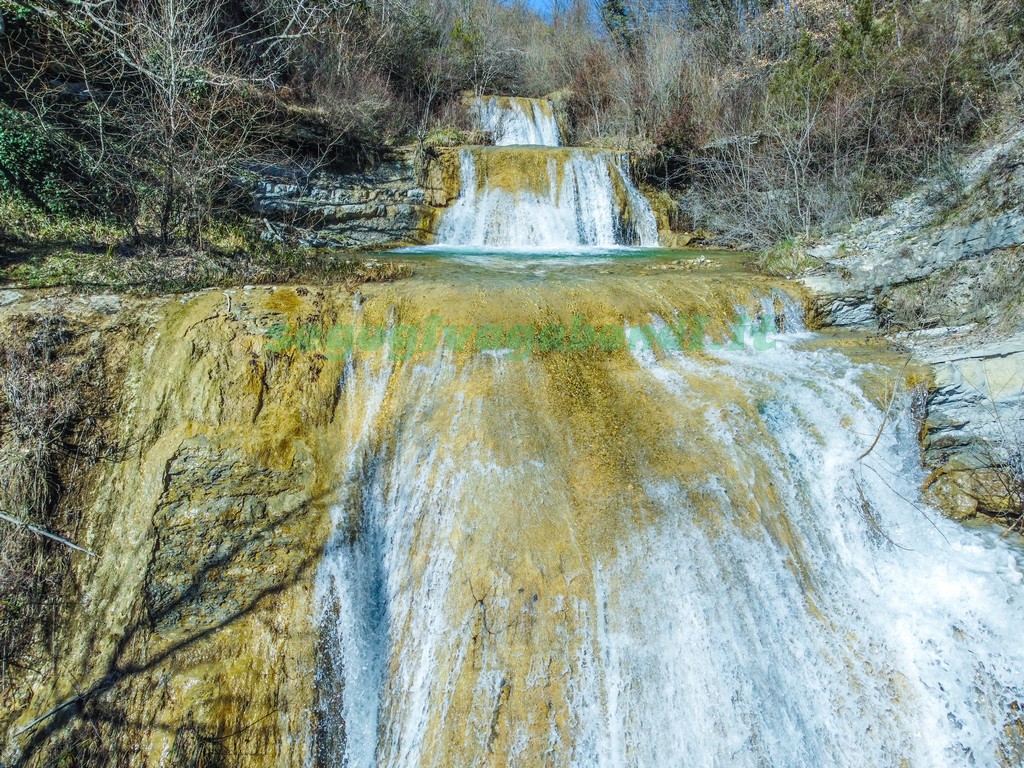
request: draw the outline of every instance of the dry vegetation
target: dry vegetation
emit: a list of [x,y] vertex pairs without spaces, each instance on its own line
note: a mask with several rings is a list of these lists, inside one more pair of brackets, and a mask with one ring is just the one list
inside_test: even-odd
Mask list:
[[[0,349],[0,492],[0,527],[0,694],[6,695],[10,677],[23,667],[38,663],[26,655],[28,647],[46,648],[30,640],[35,637],[47,637],[64,593],[64,581],[70,562],[79,515],[68,504],[64,491],[80,471],[104,451],[95,428],[102,409],[95,408],[102,385],[102,365],[97,351],[69,353],[77,334],[63,314],[58,312],[21,316],[12,321]],[[94,406],[89,419],[84,412],[87,401]]]
[[465,131],[464,92],[552,95],[567,115],[572,141],[630,147],[646,183],[672,193],[692,228],[707,228],[724,241],[760,247],[838,227],[854,216],[872,212],[923,174],[946,167],[960,149],[1021,104],[1020,60],[1024,10],[1013,0],[689,0],[563,0],[544,18],[522,5],[483,0],[353,0],[332,1],[114,0],[0,0],[4,29],[0,42],[0,193],[19,196],[50,214],[104,219],[116,228],[118,246],[167,255],[178,246],[193,252],[216,240],[216,222],[239,220],[238,166],[252,159],[349,166],[372,163],[396,144]]
[[714,32],[696,31],[691,43],[704,83],[687,94],[700,147],[691,153],[686,208],[696,224],[715,231],[734,242],[763,248],[795,236],[812,236],[838,228],[855,217],[873,213],[922,177],[949,165],[950,158],[1019,104],[1020,9],[1015,4],[992,2],[816,2],[782,3],[734,28],[731,49],[717,43]]
[[982,475],[987,469],[990,479],[989,489],[992,495],[978,497],[979,510],[1003,522],[1009,530],[1024,534],[1024,428],[1018,418],[1017,423],[1004,430],[998,443],[990,445],[983,453]]

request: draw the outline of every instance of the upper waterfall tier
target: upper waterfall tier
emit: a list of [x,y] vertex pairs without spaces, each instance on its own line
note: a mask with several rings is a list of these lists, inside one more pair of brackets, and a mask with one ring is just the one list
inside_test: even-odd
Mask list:
[[629,177],[626,154],[576,148],[555,149],[524,147],[507,148],[477,147],[460,151],[460,195],[441,221],[437,234],[438,244],[481,247],[570,249],[582,246],[658,245],[657,223],[650,207]]
[[501,146],[522,145],[561,146],[560,134],[551,102],[547,100],[509,97],[487,96],[474,98],[470,106],[471,113],[479,123],[482,130],[491,134],[495,145]]

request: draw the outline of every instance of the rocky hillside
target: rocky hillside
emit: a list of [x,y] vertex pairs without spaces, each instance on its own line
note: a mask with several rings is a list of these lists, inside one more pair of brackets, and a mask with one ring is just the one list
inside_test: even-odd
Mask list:
[[1024,438],[1024,143],[1024,130],[1017,129],[972,156],[962,166],[949,169],[888,208],[881,216],[866,219],[807,251],[807,256],[821,263],[801,280],[815,293],[814,314],[821,325],[878,329],[905,347],[914,358],[931,366],[934,375],[922,437],[926,460],[933,470],[932,490],[951,510],[963,514],[985,511],[998,513],[1006,501],[1008,480],[1018,488],[1022,480],[1020,459]]

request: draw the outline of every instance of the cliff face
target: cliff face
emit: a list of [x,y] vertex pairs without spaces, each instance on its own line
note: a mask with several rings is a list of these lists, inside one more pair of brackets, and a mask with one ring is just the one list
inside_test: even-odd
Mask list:
[[807,252],[822,265],[801,279],[816,295],[814,310],[821,325],[881,329],[917,360],[932,366],[934,382],[928,397],[922,437],[926,463],[933,472],[929,485],[935,499],[956,514],[970,515],[980,510],[999,513],[1007,493],[1002,480],[988,470],[994,464],[1009,465],[1024,445],[1024,260],[1024,130],[1012,132],[892,205],[882,216],[864,220]]
[[104,341],[104,356],[123,373],[111,439],[116,449],[96,463],[72,501],[83,506],[83,525],[75,540],[99,557],[76,556],[66,612],[56,636],[42,641],[34,671],[22,670],[0,716],[9,760],[19,755],[29,764],[206,765],[306,765],[313,719],[314,636],[310,605],[312,574],[328,532],[326,511],[335,482],[331,425],[341,363],[261,354],[265,325],[288,321],[324,302],[316,294],[262,290],[259,303],[241,295],[230,305],[220,292],[151,301],[115,300],[105,314],[85,300],[42,299],[14,303],[2,310],[8,319],[17,313],[58,311],[74,315]]
[[[822,261],[822,267],[802,280],[819,295],[816,309],[823,323],[839,326],[915,329],[985,322],[1009,316],[1016,307],[1000,305],[1008,292],[999,291],[1008,277],[1019,278],[1016,254],[1024,239],[1024,130],[1017,130],[972,156],[963,166],[952,168],[892,205],[884,214],[863,220],[808,251],[808,255]],[[1019,323],[1019,313],[1008,319]]]
[[294,236],[302,245],[351,249],[375,249],[428,243],[432,240],[434,219],[458,194],[458,175],[457,156],[453,165],[450,151],[444,150],[429,152],[420,164],[422,172],[418,172],[414,148],[408,148],[365,172],[344,174],[323,170],[308,173],[293,167],[253,167],[250,183],[252,214],[263,220],[264,236],[274,239]]

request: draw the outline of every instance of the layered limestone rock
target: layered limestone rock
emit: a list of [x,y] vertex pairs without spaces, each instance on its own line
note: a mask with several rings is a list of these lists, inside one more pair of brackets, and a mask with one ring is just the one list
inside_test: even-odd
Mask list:
[[926,463],[934,472],[930,485],[934,497],[956,514],[972,514],[979,509],[992,509],[999,481],[979,468],[1003,461],[1024,442],[1024,310],[1019,299],[1024,287],[1024,205],[1024,131],[1018,130],[969,158],[962,168],[954,169],[893,204],[883,215],[864,220],[807,252],[822,262],[821,267],[800,279],[815,294],[813,312],[821,325],[854,328],[882,328],[892,334],[917,360],[933,367],[934,386],[928,397],[922,437]]
[[1011,488],[1006,484],[1019,469],[1020,453],[1024,445],[1024,332],[985,342],[967,332],[948,336],[937,334],[917,338],[914,345],[915,357],[932,366],[933,376],[922,433],[925,464],[934,470],[927,485],[930,497],[955,515],[971,516],[979,512],[1000,515],[1007,511]]
[[250,184],[253,213],[264,220],[264,237],[277,240],[293,238],[303,245],[347,249],[380,249],[432,242],[438,214],[453,202],[459,191],[458,150],[442,147],[426,147],[418,158],[415,148],[405,148],[389,159],[362,173],[340,174],[324,170],[307,173],[298,168],[277,166],[253,168]]
[[352,249],[379,248],[424,243],[430,239],[429,223],[433,214],[424,189],[418,184],[411,150],[361,173],[339,174],[324,169],[308,173],[299,168],[279,166],[252,168],[252,213],[264,220],[265,236],[272,239],[296,238],[301,245]]
[[[808,250],[808,256],[822,260],[822,267],[800,279],[818,296],[815,310],[824,324],[847,327],[876,327],[893,321],[892,293],[900,287],[945,275],[951,290],[961,274],[970,277],[972,266],[1024,245],[1024,163],[1024,131],[1018,131],[972,157],[963,167],[950,173],[948,178],[935,179],[892,205],[883,215],[862,220],[849,229]],[[944,299],[940,293],[930,309],[936,317],[957,315],[956,307],[934,307]]]

